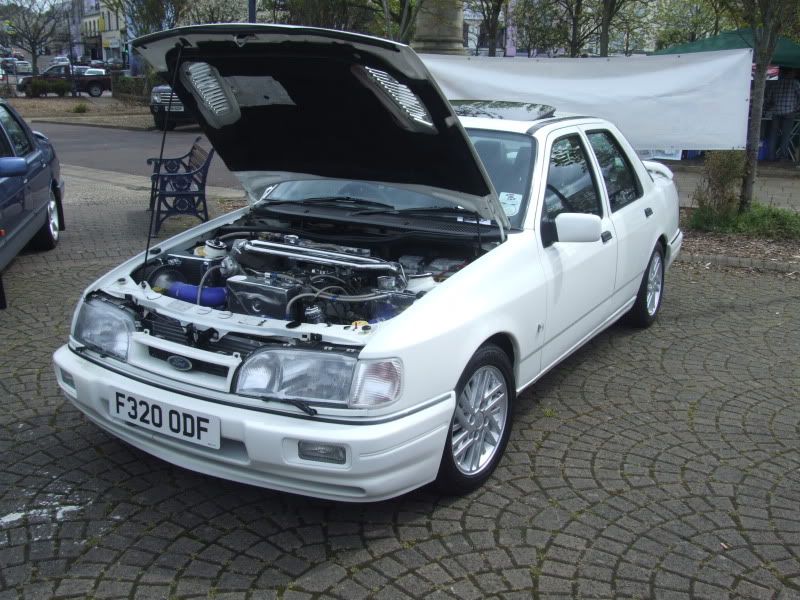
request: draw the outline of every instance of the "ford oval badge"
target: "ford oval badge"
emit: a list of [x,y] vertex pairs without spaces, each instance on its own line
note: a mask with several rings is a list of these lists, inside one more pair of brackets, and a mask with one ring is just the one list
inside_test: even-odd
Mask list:
[[188,371],[192,369],[193,365],[191,361],[187,358],[182,356],[172,355],[167,358],[167,362],[175,369],[181,371]]

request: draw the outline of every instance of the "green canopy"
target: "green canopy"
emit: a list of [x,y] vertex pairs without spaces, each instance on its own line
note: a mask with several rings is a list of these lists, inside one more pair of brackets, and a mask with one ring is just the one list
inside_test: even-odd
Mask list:
[[[751,29],[739,29],[739,30],[723,32],[719,35],[698,40],[694,42],[677,45],[655,52],[656,55],[667,54],[677,54],[747,48],[752,48],[753,42]],[[778,42],[770,64],[785,67],[800,68],[800,45],[785,37],[779,37]]]

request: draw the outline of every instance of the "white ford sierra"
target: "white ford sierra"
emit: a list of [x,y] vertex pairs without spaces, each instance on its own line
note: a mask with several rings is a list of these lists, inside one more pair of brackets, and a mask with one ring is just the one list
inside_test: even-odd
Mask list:
[[98,426],[135,447],[182,467],[238,482],[335,500],[372,501],[393,497],[433,481],[449,493],[465,493],[485,483],[501,459],[509,437],[516,396],[597,333],[623,317],[638,327],[652,324],[662,303],[665,272],[679,251],[678,198],[668,168],[641,161],[614,125],[593,117],[556,117],[546,106],[508,102],[468,101],[448,103],[413,50],[387,40],[317,29],[239,24],[187,27],[136,39],[135,50],[170,80],[183,105],[196,114],[210,142],[247,191],[250,205],[155,245],[88,286],[76,310],[69,340],[54,356],[57,379],[68,399]]

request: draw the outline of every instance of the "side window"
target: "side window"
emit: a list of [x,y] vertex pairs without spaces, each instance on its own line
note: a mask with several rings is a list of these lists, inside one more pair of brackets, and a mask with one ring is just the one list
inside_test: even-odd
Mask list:
[[553,144],[549,161],[548,171],[541,222],[541,233],[543,243],[546,247],[557,241],[555,218],[562,212],[595,214],[602,217],[602,206],[593,173],[587,161],[585,151],[578,134],[573,134],[560,139]]
[[16,156],[23,157],[28,154],[33,150],[33,145],[27,134],[20,124],[15,118],[4,106],[0,106],[0,121],[8,136],[14,149]]
[[8,140],[5,134],[0,130],[0,157],[13,157],[14,155]]
[[587,134],[591,146],[597,158],[605,183],[612,212],[616,211],[640,198],[643,193],[643,189],[628,158],[611,133],[607,131],[594,131]]

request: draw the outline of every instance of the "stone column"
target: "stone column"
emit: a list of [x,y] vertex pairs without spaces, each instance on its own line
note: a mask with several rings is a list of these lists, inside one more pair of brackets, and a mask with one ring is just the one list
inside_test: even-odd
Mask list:
[[423,53],[461,55],[465,54],[466,50],[463,45],[463,8],[461,0],[423,0],[417,18],[414,38],[411,45],[416,52]]

